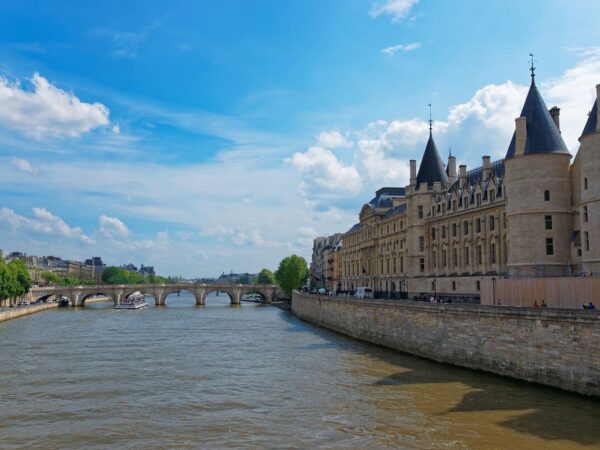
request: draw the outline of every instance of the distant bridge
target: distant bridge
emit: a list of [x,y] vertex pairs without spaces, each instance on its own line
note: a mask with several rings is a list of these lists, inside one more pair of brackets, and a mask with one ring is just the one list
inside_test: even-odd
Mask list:
[[110,298],[115,306],[135,292],[140,292],[154,298],[156,305],[164,305],[167,296],[175,292],[186,291],[193,295],[197,305],[204,305],[206,297],[211,293],[217,291],[226,293],[230,298],[232,304],[240,304],[243,295],[247,293],[258,293],[262,298],[262,303],[270,304],[281,290],[275,285],[208,284],[150,284],[128,285],[94,285],[72,286],[41,287],[30,289],[29,297],[32,301],[53,299],[67,298],[71,306],[84,306],[86,300],[95,295],[103,295]]

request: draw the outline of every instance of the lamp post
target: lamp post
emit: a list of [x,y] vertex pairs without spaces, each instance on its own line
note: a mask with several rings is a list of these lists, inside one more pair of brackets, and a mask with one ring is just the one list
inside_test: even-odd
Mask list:
[[496,305],[496,293],[495,295],[496,289],[495,290],[496,283],[496,278],[494,277],[492,277],[492,282],[493,300],[493,305]]
[[438,280],[434,279],[434,298],[437,303],[437,281]]

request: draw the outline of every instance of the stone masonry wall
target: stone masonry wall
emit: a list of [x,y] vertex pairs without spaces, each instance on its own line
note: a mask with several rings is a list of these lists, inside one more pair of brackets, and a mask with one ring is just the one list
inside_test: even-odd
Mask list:
[[600,397],[600,311],[538,309],[468,305],[438,304],[376,300],[364,300],[303,294],[294,292],[291,311],[301,319],[365,341],[441,362],[485,371],[590,395]]

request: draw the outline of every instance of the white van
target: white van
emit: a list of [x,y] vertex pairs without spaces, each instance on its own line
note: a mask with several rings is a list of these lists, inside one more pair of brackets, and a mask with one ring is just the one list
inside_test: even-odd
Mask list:
[[356,298],[370,298],[370,299],[374,298],[373,289],[368,287],[357,287],[356,292],[355,294]]

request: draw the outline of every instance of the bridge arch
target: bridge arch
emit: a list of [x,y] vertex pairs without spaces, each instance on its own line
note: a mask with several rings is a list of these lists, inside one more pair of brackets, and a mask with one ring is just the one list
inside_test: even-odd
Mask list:
[[83,290],[71,296],[70,301],[71,305],[76,306],[85,306],[85,302],[93,295],[101,295],[106,297],[110,299],[115,306],[118,302],[118,297],[111,292],[107,290]]
[[231,305],[236,305],[240,304],[241,294],[230,287],[226,286],[207,286],[203,291],[203,297],[202,304],[205,304],[205,300],[210,294],[215,293],[219,294],[220,293],[225,293],[229,297]]
[[165,305],[167,297],[172,294],[182,292],[186,292],[190,294],[194,297],[196,305],[204,305],[204,298],[192,286],[187,287],[181,287],[177,286],[179,287],[175,287],[163,289],[161,297],[162,297],[159,304],[157,299],[157,304]]

